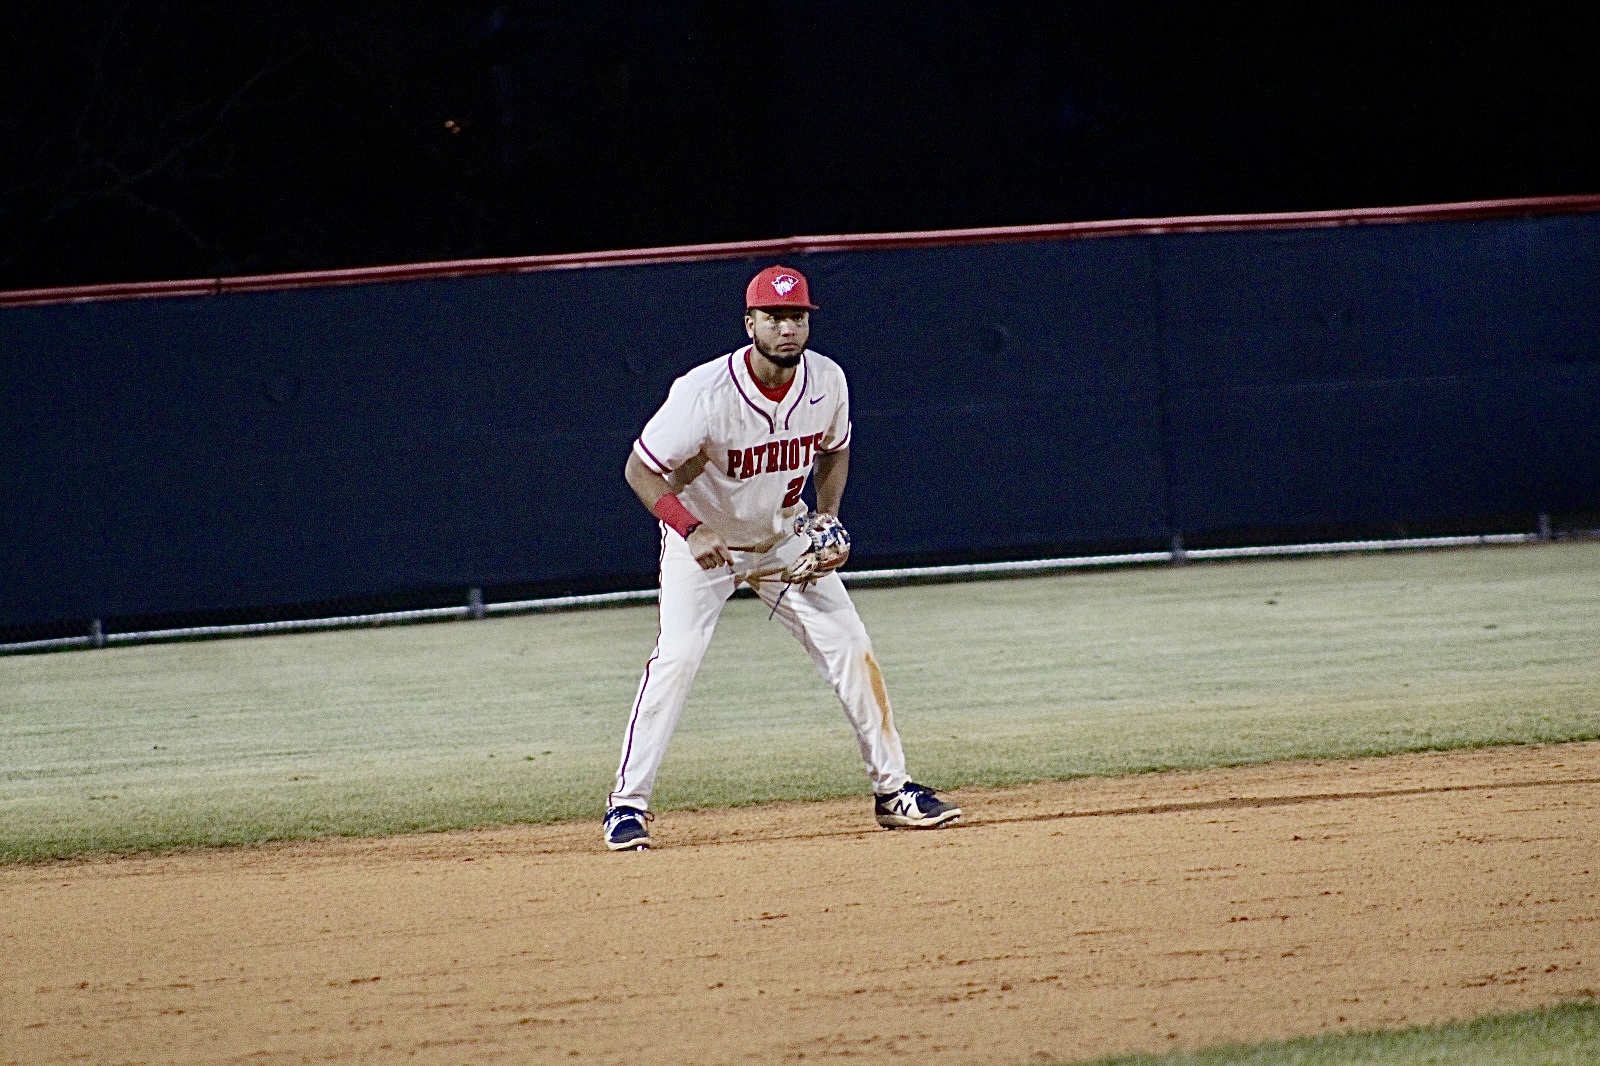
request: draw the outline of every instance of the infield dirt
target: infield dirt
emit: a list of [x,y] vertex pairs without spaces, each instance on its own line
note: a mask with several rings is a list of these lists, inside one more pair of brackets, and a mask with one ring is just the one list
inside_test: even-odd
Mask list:
[[1011,1064],[1427,1023],[1595,997],[1600,975],[1600,743],[1583,743],[1090,780],[954,795],[967,811],[960,826],[935,832],[877,831],[865,801],[662,814],[651,853],[606,853],[593,823],[0,868],[0,1059],[8,1063],[573,1062],[651,1064],[835,1061]]

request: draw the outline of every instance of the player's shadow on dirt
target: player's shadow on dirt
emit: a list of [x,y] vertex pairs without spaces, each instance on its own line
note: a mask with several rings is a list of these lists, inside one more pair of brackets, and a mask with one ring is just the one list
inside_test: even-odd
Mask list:
[[1212,800],[1181,801],[1079,811],[1066,811],[1003,817],[990,820],[986,824],[1020,823],[1071,818],[1110,817],[1291,806],[1313,803],[1392,798],[1465,792],[1487,792],[1506,789],[1540,788],[1600,784],[1600,778],[1565,778],[1560,779],[1489,783],[1465,785],[1447,785],[1300,794],[1287,796],[1238,796]]
[[[1077,810],[1063,810],[969,818],[933,831],[940,833],[958,832],[986,826],[1045,822],[1070,819],[1141,816],[1216,811],[1260,809],[1332,802],[1390,799],[1416,796],[1589,785],[1600,785],[1600,778],[1560,778],[1506,782],[1326,792],[1274,796],[1231,796],[1226,798],[1142,804]],[[860,826],[790,833],[754,833],[712,840],[693,840],[696,846],[871,835],[883,831],[877,827]],[[929,830],[898,830],[902,832],[925,833]]]

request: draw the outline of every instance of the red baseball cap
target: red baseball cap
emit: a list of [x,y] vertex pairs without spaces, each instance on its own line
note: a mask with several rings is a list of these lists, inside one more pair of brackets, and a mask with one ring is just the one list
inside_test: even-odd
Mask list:
[[817,305],[810,302],[808,283],[804,275],[795,269],[780,265],[775,265],[764,269],[754,276],[747,286],[745,307],[750,308],[794,307],[810,310],[818,309]]

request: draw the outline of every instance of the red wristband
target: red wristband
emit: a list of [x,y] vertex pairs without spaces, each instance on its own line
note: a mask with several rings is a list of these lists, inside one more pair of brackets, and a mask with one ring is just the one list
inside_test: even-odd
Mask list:
[[674,493],[669,492],[662,495],[651,509],[655,516],[686,539],[696,526],[701,525],[700,521],[688,511]]

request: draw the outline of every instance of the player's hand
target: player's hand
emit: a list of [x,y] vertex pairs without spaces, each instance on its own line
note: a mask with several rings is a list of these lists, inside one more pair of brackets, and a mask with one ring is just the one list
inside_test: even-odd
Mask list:
[[721,534],[703,522],[691,531],[686,541],[699,566],[706,571],[720,566],[731,565],[733,561],[731,551]]

